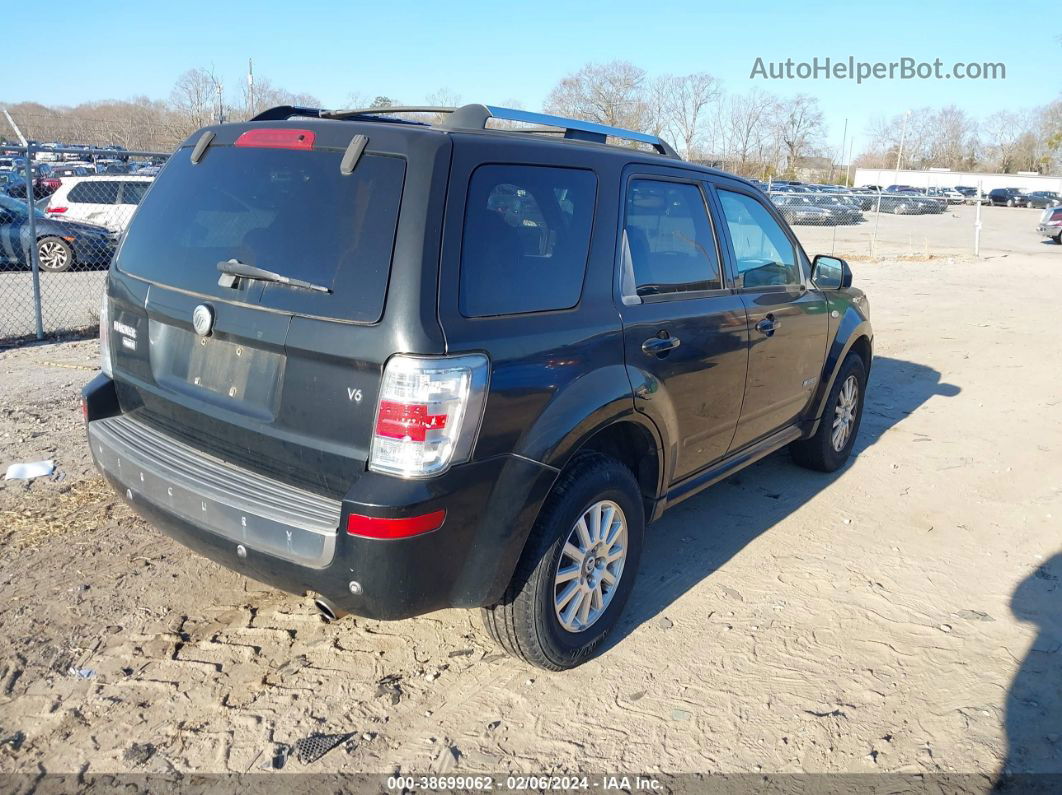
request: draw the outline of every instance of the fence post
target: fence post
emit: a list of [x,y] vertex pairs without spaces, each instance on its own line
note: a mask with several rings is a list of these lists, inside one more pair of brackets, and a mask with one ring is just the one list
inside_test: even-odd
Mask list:
[[27,254],[31,268],[35,321],[35,333],[38,340],[44,340],[38,252],[36,229],[34,185],[33,174],[33,147],[29,145],[26,149],[26,164],[25,168],[26,186],[26,198],[28,213],[28,221],[29,237]]
[[979,258],[979,248],[982,225],[981,218],[982,194],[982,181],[978,180],[977,193],[974,233],[974,255]]

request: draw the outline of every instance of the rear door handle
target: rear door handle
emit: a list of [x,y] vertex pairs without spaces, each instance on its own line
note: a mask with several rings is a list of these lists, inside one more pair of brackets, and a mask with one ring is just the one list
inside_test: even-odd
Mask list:
[[644,341],[641,347],[644,354],[652,356],[654,355],[658,356],[678,347],[681,343],[679,338],[671,336],[665,337],[652,337]]

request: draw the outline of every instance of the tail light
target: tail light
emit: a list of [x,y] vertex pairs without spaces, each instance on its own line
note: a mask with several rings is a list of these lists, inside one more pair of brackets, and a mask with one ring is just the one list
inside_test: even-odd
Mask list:
[[486,356],[478,354],[449,357],[427,358],[397,355],[389,359],[384,369],[376,412],[369,464],[370,470],[406,478],[431,477],[442,473],[453,464],[464,462],[470,458],[480,426],[487,388],[489,366]]
[[47,207],[45,211],[50,214],[60,214],[68,212],[68,207],[64,206],[58,206],[56,207]]
[[101,369],[102,373],[109,377],[113,377],[110,338],[109,298],[104,287],[103,295],[100,312],[100,341]]

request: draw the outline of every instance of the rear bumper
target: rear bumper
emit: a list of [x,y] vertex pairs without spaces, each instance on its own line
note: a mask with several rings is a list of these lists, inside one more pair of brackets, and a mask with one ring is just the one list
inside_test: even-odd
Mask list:
[[[341,609],[371,618],[399,619],[446,607],[470,607],[497,602],[507,585],[531,527],[556,476],[556,470],[514,455],[458,466],[436,479],[409,481],[368,472],[360,475],[343,501],[330,500],[263,477],[202,454],[117,411],[112,380],[100,375],[85,388],[89,439],[96,466],[133,509],[167,535],[217,563],[294,594],[313,592],[327,597]],[[404,539],[380,540],[349,535],[344,531],[350,513],[390,518],[416,516],[445,509],[445,522],[438,530]]]

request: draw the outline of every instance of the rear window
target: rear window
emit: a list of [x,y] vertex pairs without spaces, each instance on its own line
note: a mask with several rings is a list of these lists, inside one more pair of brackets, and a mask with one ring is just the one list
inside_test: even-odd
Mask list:
[[112,204],[117,202],[119,183],[114,181],[98,181],[94,180],[77,183],[69,192],[67,200],[73,203]]
[[478,167],[472,177],[467,200],[460,268],[460,311],[467,318],[573,308],[578,303],[585,273],[596,197],[596,176],[589,170],[522,165],[487,165]]
[[[351,175],[340,174],[341,150],[297,151],[212,145],[198,164],[192,164],[187,148],[173,157],[139,208],[115,263],[119,270],[155,282],[231,300],[255,301],[284,311],[374,323],[382,316],[406,164],[401,158],[366,154]],[[218,263],[231,259],[330,289],[330,294],[256,281],[254,291],[218,286]]]

